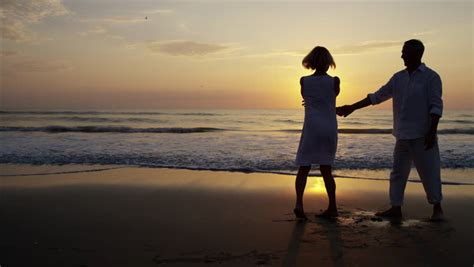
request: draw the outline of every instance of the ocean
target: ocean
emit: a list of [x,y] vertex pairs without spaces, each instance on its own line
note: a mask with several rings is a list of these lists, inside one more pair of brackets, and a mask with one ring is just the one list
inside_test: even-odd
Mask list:
[[[295,174],[297,169],[294,162],[305,112],[301,109],[246,110],[128,110],[60,111],[56,110],[30,111],[6,110],[0,111],[0,164],[62,165],[69,164],[132,166],[155,168],[175,168],[184,169]],[[356,176],[365,179],[388,179],[388,173],[392,163],[392,156],[395,139],[391,134],[392,124],[392,114],[390,110],[377,110],[368,108],[354,113],[346,118],[338,118],[339,129],[337,154],[334,166],[336,177]],[[470,111],[445,111],[439,125],[438,135],[443,173],[450,173],[442,178],[445,183],[464,184],[473,184],[474,164],[474,113]],[[410,180],[417,181],[416,171],[412,171]],[[319,174],[318,168],[314,168],[312,175]]]

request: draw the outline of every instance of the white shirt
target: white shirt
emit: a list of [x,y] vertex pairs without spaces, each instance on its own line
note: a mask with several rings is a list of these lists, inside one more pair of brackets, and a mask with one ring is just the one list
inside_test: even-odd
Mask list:
[[431,118],[431,114],[436,114],[442,117],[443,106],[442,97],[442,85],[440,77],[436,72],[422,64],[415,71],[409,74],[407,70],[400,71],[394,74],[387,84],[381,87],[377,92],[368,95],[372,104],[378,104],[387,100],[393,97],[393,135],[398,139],[414,139],[424,137],[430,128]]

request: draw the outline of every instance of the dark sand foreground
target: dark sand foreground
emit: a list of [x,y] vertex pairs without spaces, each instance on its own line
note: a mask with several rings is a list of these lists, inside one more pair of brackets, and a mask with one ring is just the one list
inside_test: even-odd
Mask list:
[[[407,186],[403,222],[391,222],[373,217],[374,212],[387,207],[388,181],[371,181],[351,179],[337,179],[338,206],[341,210],[341,217],[333,221],[314,218],[314,214],[325,208],[327,202],[323,183],[320,178],[309,178],[304,203],[310,219],[307,223],[295,221],[291,213],[294,203],[294,177],[280,175],[137,168],[121,168],[104,171],[63,174],[0,177],[0,263],[1,267],[20,266],[252,266],[258,265],[275,266],[472,266],[474,262],[474,186],[444,185],[446,222],[434,223],[427,221],[432,209],[426,202],[421,184],[410,182]],[[1,165],[1,175],[20,173],[37,173],[45,171],[45,167]]]

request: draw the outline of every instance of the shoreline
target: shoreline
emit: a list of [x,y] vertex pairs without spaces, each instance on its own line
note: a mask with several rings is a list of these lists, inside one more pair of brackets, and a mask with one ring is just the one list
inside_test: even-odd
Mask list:
[[[159,169],[172,170],[203,171],[229,173],[256,174],[271,174],[289,176],[295,176],[296,173],[281,171],[256,171],[234,170],[210,169],[194,168],[158,166],[122,165],[83,164],[22,164],[0,163],[0,177],[13,177],[55,175],[106,171],[115,169],[132,168]],[[389,181],[390,169],[333,169],[334,178],[365,180],[378,181]],[[451,179],[466,180],[472,180],[472,174],[474,174],[474,168],[469,168],[449,169],[445,168],[441,170],[442,177],[451,177]],[[412,169],[407,183],[422,183],[415,168]],[[442,181],[442,185],[474,185],[474,182],[454,181]],[[308,177],[319,177],[322,175],[318,172],[311,172]],[[51,171],[51,169],[59,169],[56,171]],[[26,172],[22,171],[27,168]],[[317,171],[317,168],[312,169]],[[342,172],[344,174],[337,174]]]

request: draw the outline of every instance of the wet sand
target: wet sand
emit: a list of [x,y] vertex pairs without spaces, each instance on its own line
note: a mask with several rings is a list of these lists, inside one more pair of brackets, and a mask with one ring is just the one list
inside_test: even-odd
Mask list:
[[[324,209],[327,203],[323,181],[319,178],[309,178],[304,201],[310,221],[302,222],[295,220],[291,212],[294,204],[294,177],[274,174],[257,174],[141,168],[121,168],[90,172],[79,172],[92,167],[83,165],[77,172],[61,173],[72,170],[70,166],[55,167],[16,165],[0,165],[1,176],[0,181],[0,266],[250,266],[470,266],[474,263],[473,234],[474,186],[443,185],[444,205],[447,221],[438,223],[428,222],[432,207],[426,202],[422,184],[410,182],[407,186],[403,220],[398,222],[378,219],[374,212],[388,207],[388,182],[351,179],[336,179],[338,203],[341,216],[334,220],[315,219],[314,215]],[[50,171],[57,174],[33,175]],[[14,174],[32,174],[23,177]]]

